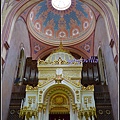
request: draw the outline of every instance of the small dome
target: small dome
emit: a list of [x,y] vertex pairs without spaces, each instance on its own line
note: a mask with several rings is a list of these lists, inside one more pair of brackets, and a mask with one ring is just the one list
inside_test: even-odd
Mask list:
[[67,63],[67,61],[75,59],[70,53],[68,50],[63,49],[62,43],[60,43],[59,48],[51,53],[46,59],[45,61],[47,62],[51,62],[60,60],[61,58],[62,61],[66,61]]

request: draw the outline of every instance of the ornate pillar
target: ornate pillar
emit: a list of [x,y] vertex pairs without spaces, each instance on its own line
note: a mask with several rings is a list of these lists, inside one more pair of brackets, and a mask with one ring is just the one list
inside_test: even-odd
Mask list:
[[44,116],[46,111],[46,106],[47,108],[46,104],[43,104],[43,108],[42,115],[42,120],[44,120]]
[[45,114],[46,110],[46,107],[48,107],[44,104],[40,103],[38,107],[38,119],[36,120],[42,120],[40,119],[45,120],[46,120],[46,112]]
[[42,120],[49,120],[49,104],[46,105],[46,110],[44,112],[44,119]]
[[[72,107],[74,116],[74,120],[79,120],[79,116],[78,118],[79,114],[78,116],[77,104],[73,104]],[[73,119],[72,118],[72,120],[73,120]]]
[[39,104],[38,109],[38,120],[40,120],[42,115],[43,105],[44,104]]
[[79,116],[79,110],[76,110],[76,120],[81,120]]
[[77,120],[76,116],[77,116],[76,110],[76,106],[77,105],[73,104],[72,105],[73,117],[69,119],[71,120],[73,120],[71,119]]

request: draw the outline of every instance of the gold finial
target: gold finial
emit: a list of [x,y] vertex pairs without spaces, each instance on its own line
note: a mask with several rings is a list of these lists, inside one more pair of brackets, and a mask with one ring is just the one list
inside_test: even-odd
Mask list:
[[60,41],[59,47],[51,53],[61,52],[65,52],[69,54],[70,54],[69,50],[64,49],[63,46],[62,41]]
[[59,47],[59,49],[63,49],[63,45],[61,40],[60,42]]

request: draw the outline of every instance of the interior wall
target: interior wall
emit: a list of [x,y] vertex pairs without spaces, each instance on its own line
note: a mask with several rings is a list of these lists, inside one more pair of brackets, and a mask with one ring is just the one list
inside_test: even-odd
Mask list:
[[9,47],[10,46],[5,62],[5,67],[3,72],[2,81],[2,120],[6,120],[7,118],[9,106],[11,95],[13,83],[15,79],[17,68],[17,67],[19,60],[20,48],[21,50],[20,46],[24,47],[24,50],[26,57],[30,57],[30,43],[28,33],[28,29],[27,31],[26,25],[23,20],[22,18],[19,18],[16,22],[14,26],[14,28],[11,39],[10,43]]
[[107,78],[109,91],[110,93],[111,101],[113,110],[114,120],[118,120],[118,86],[117,73],[115,68],[115,64],[113,56],[111,47],[109,46],[109,42],[107,34],[107,31],[105,25],[104,19],[103,19],[101,15],[98,19],[97,23],[96,24],[95,36],[94,49],[94,55],[97,56],[98,54],[98,50],[100,46],[101,48],[104,59],[105,63],[104,63],[105,65]]

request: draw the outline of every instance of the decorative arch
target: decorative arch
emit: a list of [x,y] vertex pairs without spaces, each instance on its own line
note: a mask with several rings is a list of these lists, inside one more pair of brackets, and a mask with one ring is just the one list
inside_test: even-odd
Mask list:
[[44,100],[43,100],[45,104],[47,104],[50,97],[56,94],[57,93],[62,93],[66,95],[66,96],[70,98],[71,102],[71,103],[75,103],[75,97],[73,91],[67,86],[62,84],[60,85],[59,83],[58,85],[54,85],[48,88],[45,92],[43,96]]
[[[70,51],[71,53],[71,51],[77,55],[78,55],[84,58],[84,59],[88,59],[90,57],[84,53],[80,50],[70,47],[63,47],[66,49]],[[35,59],[41,58],[41,59],[45,57],[46,56],[50,55],[51,52],[57,48],[51,48],[47,50],[41,53],[41,52],[38,54],[39,55],[34,58]]]
[[58,113],[69,113],[70,111],[70,105],[69,107],[70,102],[69,98],[66,94],[62,93],[57,93],[53,95],[52,95],[49,101],[50,103],[50,109],[49,107],[50,111],[51,114]]

